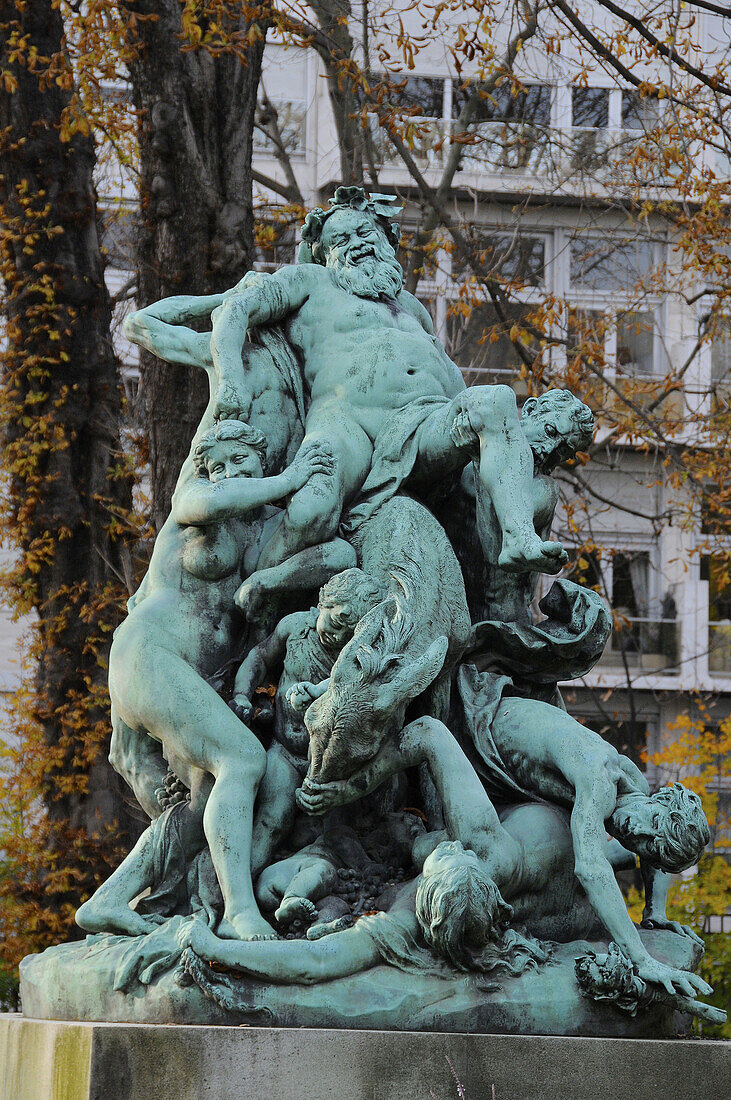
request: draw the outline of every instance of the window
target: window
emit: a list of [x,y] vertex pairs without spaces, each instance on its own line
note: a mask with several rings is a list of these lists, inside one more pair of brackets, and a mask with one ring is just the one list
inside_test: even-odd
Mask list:
[[617,321],[617,340],[616,363],[617,373],[632,376],[654,374],[654,338],[655,334],[654,315],[651,311],[636,312],[631,311],[618,314]]
[[607,324],[607,320],[603,311],[578,309],[570,309],[568,316],[567,345],[567,358],[569,363],[578,356],[585,362],[601,366],[604,362],[604,350]]
[[306,103],[298,101],[285,101],[275,102],[269,101],[260,107],[257,113],[257,125],[254,130],[253,139],[253,147],[256,154],[273,155],[275,148],[274,142],[266,132],[266,128],[270,119],[277,124],[286,152],[292,157],[304,157],[306,150]]
[[728,385],[731,380],[731,317],[723,317],[718,320],[715,333],[712,340],[711,351],[712,381],[716,383],[724,382]]
[[125,271],[135,269],[136,239],[140,224],[135,210],[118,206],[100,209],[100,228],[102,251],[106,256],[109,266]]
[[624,239],[607,234],[599,236],[581,234],[570,242],[570,282],[573,287],[591,291],[618,292],[632,292],[649,272],[653,262],[653,243],[644,238]]
[[649,552],[643,551],[634,554],[618,553],[612,558],[612,606],[616,612],[628,618],[646,618],[648,614],[649,563]]
[[294,262],[295,234],[294,226],[285,221],[278,221],[271,218],[257,223],[255,229],[256,257],[256,268],[267,270],[275,270],[283,264],[290,264]]
[[434,118],[443,118],[444,79],[440,77],[408,76],[403,79],[398,73],[388,78],[392,85],[387,92],[386,99],[391,106],[419,117]]
[[[493,304],[484,303],[474,307],[468,317],[457,314],[450,314],[447,319],[447,352],[465,374],[465,379],[468,385],[484,379],[483,375],[491,375],[494,381],[505,381],[515,377],[523,365],[523,361],[511,337],[511,331],[525,321],[531,307],[517,303],[512,303],[504,305],[505,321],[500,320]],[[538,351],[537,340],[524,330],[518,336],[530,359],[534,359]]]
[[572,126],[584,128],[607,128],[609,119],[609,90],[600,88],[588,88],[574,87],[572,91]]
[[[474,118],[474,122],[520,122],[542,127],[547,127],[550,123],[551,93],[547,85],[529,85],[518,88],[509,81],[505,81],[496,88],[480,97]],[[474,90],[471,86],[463,87],[460,81],[454,81],[453,86],[453,117],[458,118],[466,99]]]
[[660,115],[660,105],[656,99],[647,96],[643,97],[637,91],[629,90],[623,90],[622,95],[621,111],[622,115],[622,128],[630,130],[650,131],[657,123]]
[[[522,234],[476,231],[472,242],[474,247],[473,258],[492,273],[507,281],[535,287],[543,285],[545,277],[545,240],[540,237]],[[471,269],[461,256],[454,254],[452,260],[452,273],[455,278],[463,278],[471,273]]]

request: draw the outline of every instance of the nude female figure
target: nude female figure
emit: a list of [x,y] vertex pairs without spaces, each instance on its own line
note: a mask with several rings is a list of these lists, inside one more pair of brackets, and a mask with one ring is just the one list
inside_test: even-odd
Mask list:
[[[333,463],[322,447],[307,448],[284,472],[271,477],[261,476],[266,441],[259,431],[234,419],[214,424],[212,399],[200,424],[174,493],[171,514],[158,536],[148,573],[112,643],[109,678],[114,730],[111,759],[126,775],[150,817],[159,814],[156,796],[165,764],[154,742],[162,743],[165,756],[179,768],[199,769],[212,775],[212,785],[201,817],[225,903],[219,934],[247,938],[274,933],[256,907],[251,881],[250,860],[253,805],[267,757],[260,743],[205,680],[231,656],[244,624],[233,598],[242,580],[250,572],[279,512],[267,507],[299,490],[313,474],[327,472]],[[330,569],[321,548],[314,548],[286,563],[294,588],[300,575],[304,589],[325,580],[342,566],[336,560]],[[204,364],[216,392],[215,367]],[[321,574],[313,580],[313,558]]]

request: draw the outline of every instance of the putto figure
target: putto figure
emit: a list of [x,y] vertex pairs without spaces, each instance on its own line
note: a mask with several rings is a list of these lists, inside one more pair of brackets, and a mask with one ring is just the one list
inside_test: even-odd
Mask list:
[[[230,291],[199,298],[179,296],[148,305],[125,321],[126,335],[167,362],[200,366],[209,376],[209,398],[144,579],[112,644],[109,677],[113,724],[111,758],[152,820],[131,852],[77,912],[77,924],[97,935],[24,962],[23,1002],[35,1016],[199,1023],[279,1022],[286,1026],[360,1026],[422,1030],[650,1036],[674,1034],[673,1007],[719,1022],[723,1013],[697,1001],[711,989],[696,973],[703,945],[695,930],[666,918],[667,881],[697,862],[710,835],[700,799],[678,783],[652,793],[641,770],[563,709],[558,686],[591,670],[612,631],[611,614],[598,594],[561,576],[535,607],[539,573],[557,574],[568,556],[551,535],[560,495],[551,471],[589,447],[594,425],[592,411],[568,390],[537,391],[519,409],[510,387],[466,385],[435,335],[428,312],[403,286],[395,199],[341,186],[327,209],[314,209],[305,219],[298,263],[268,275],[248,271]],[[647,888],[642,926],[632,922],[614,872],[637,865]]]

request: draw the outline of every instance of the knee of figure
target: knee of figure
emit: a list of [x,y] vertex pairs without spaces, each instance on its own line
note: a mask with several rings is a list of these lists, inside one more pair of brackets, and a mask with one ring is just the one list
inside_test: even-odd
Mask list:
[[473,426],[478,430],[487,426],[494,416],[508,416],[517,414],[517,403],[515,393],[509,386],[502,385],[471,387],[468,391],[468,408]]
[[340,518],[336,502],[328,494],[314,499],[308,496],[297,495],[292,501],[287,511],[287,523],[291,530],[297,533],[298,538],[304,545],[315,545],[330,540],[336,533]]

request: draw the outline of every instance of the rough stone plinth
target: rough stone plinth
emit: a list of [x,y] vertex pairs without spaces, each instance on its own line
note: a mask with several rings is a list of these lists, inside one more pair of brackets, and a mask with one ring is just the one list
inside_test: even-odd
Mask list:
[[680,1095],[685,1100],[719,1100],[731,1093],[731,1043],[694,1040],[637,1040],[298,1029],[65,1023],[6,1016],[0,1018],[0,1094],[3,1100],[131,1100],[164,1095],[180,1100],[257,1100],[268,1095],[283,1100],[411,1100],[432,1095],[439,1100],[455,1097],[457,1089],[451,1066],[470,1100],[490,1099],[493,1084],[495,1100],[646,1100]]

